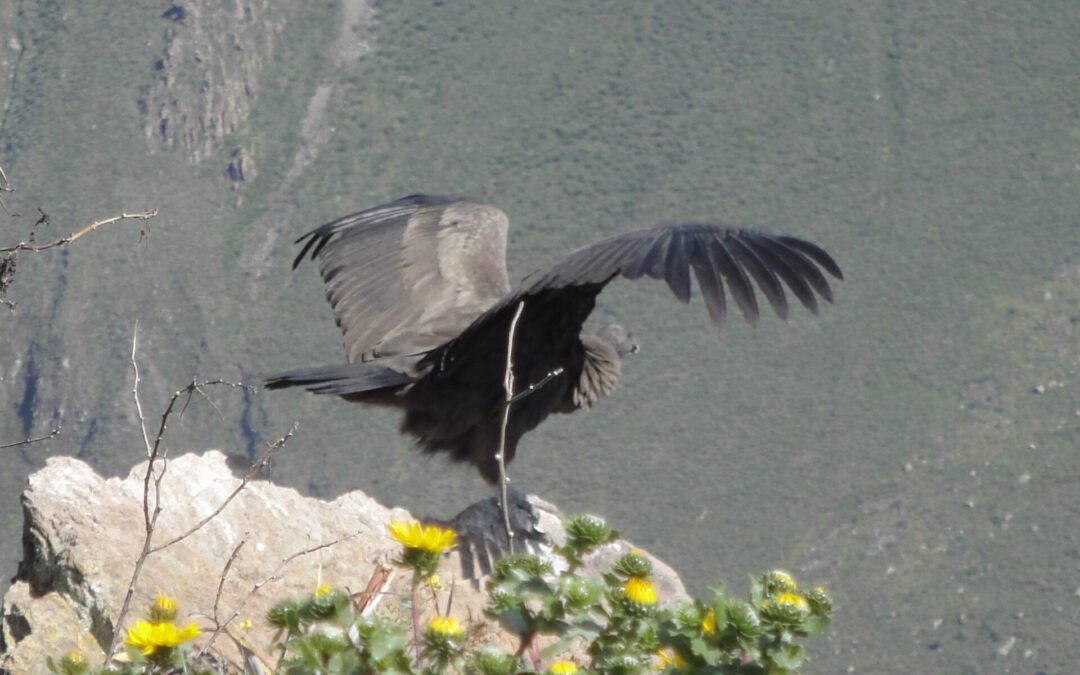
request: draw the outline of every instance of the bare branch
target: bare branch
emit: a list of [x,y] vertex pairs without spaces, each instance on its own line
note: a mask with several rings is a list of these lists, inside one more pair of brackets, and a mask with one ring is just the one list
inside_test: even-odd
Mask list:
[[[34,231],[32,227],[27,240],[11,246],[0,247],[0,254],[6,254],[0,261],[0,304],[6,305],[13,311],[16,303],[2,298],[12,283],[17,263],[18,253],[22,251],[38,252],[68,244],[105,225],[123,220],[134,219],[147,221],[157,215],[158,211],[154,209],[139,213],[121,213],[120,215],[96,221],[78,231],[50,243],[38,245],[34,243]],[[40,225],[49,225],[49,216],[39,208],[40,216],[33,227]],[[0,168],[0,192],[12,190]],[[140,241],[148,230],[145,226],[140,234]],[[0,206],[10,214],[6,206],[0,199]]]
[[138,320],[136,320],[133,331],[133,336],[131,354],[131,362],[134,373],[134,378],[132,392],[146,451],[148,458],[151,454],[152,450],[148,435],[144,416],[139,396],[138,389],[140,378],[139,370],[136,357],[137,343]]
[[[0,166],[0,192],[13,192],[15,188],[11,186],[6,175],[3,170],[2,166]],[[20,215],[12,213],[7,207],[2,198],[0,198],[0,208],[10,215],[15,216]]]
[[358,530],[352,534],[342,537],[295,552],[283,558],[277,567],[264,579],[253,584],[251,588],[227,619],[219,625],[199,651],[198,655],[200,657],[208,651],[218,636],[240,613],[248,601],[264,586],[278,579],[281,572],[288,564],[297,558],[331,547],[360,535],[362,531]]
[[[129,582],[121,608],[114,625],[109,645],[106,651],[106,663],[111,662],[126,615],[129,611],[136,584],[151,549],[151,544],[157,517],[160,512],[160,484],[164,474],[164,468],[154,481],[155,491],[155,507],[152,516],[149,507],[150,480],[153,475],[155,463],[168,412],[163,417],[157,442],[151,446],[146,430],[144,417],[138,393],[139,375],[136,356],[138,322],[136,322],[133,332],[131,359],[134,375],[133,394],[148,457],[147,468],[143,483],[143,501],[142,508],[144,520],[144,537],[142,547]],[[168,407],[171,409],[176,394]]]
[[297,430],[298,423],[294,423],[289,432],[269,446],[260,459],[255,463],[237,486],[221,503],[216,509],[182,534],[164,543],[151,548],[149,553],[155,553],[165,549],[185,539],[193,534],[222,512],[229,503],[242,491],[270,460],[274,452],[284,446]]
[[219,577],[219,582],[215,597],[213,608],[213,619],[216,626],[225,626],[220,623],[218,615],[221,597],[223,592],[224,585],[232,566],[238,557],[241,549],[247,542],[251,532],[245,532],[244,536],[233,550],[222,571]]
[[0,445],[0,449],[9,448],[41,441],[50,439],[56,436],[60,433],[62,426],[58,425],[47,434],[39,437],[28,437],[21,441]]
[[60,239],[47,244],[37,245],[25,242],[21,242],[13,246],[0,247],[0,252],[31,251],[41,251],[60,246],[70,243],[95,230],[102,226],[123,220],[134,219],[146,221],[155,216],[159,212],[155,209],[139,213],[121,213],[120,215],[93,222],[80,230]]
[[[161,545],[153,546],[152,542],[158,518],[162,510],[161,501],[161,484],[167,470],[166,453],[162,446],[169,419],[179,399],[186,395],[188,400],[196,392],[204,396],[203,387],[214,384],[222,384],[252,390],[250,386],[222,380],[200,382],[196,379],[182,389],[173,394],[161,418],[155,439],[151,443],[147,430],[138,391],[140,379],[136,356],[137,355],[137,321],[133,333],[131,360],[134,374],[133,395],[147,454],[147,466],[143,481],[143,500],[142,507],[145,531],[142,546],[129,582],[121,609],[114,624],[114,629],[106,654],[107,663],[111,661],[143,567],[149,556],[190,536],[223,510],[228,503],[243,489],[259,469],[268,461],[274,450],[283,446],[292,435],[296,427],[276,443],[271,445],[233,493],[209,516],[181,535]],[[153,507],[149,504],[153,488]]]
[[564,368],[558,367],[548,373],[536,383],[529,385],[510,398],[509,403],[513,403],[530,395],[542,387],[547,383],[564,372]]
[[514,534],[510,519],[510,515],[508,499],[508,489],[509,479],[506,472],[506,460],[505,456],[506,442],[506,434],[512,403],[514,399],[514,389],[513,356],[517,325],[525,307],[525,302],[523,298],[518,305],[509,327],[507,344],[506,367],[504,381],[505,403],[501,420],[499,446],[496,454],[499,470],[500,504],[507,541],[507,551],[512,555]]

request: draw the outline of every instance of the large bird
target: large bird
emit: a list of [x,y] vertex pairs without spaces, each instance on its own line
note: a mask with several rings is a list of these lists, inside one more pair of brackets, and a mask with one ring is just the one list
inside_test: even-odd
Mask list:
[[415,436],[424,452],[446,452],[455,460],[473,463],[489,483],[499,479],[497,458],[506,396],[504,386],[508,339],[514,316],[513,371],[516,390],[534,389],[512,402],[506,427],[505,459],[512,460],[519,439],[551,414],[587,408],[614,389],[621,370],[621,356],[633,346],[618,326],[594,335],[581,333],[598,295],[615,277],[664,279],[678,300],[689,302],[693,271],[712,322],[719,328],[725,320],[728,293],[751,325],[759,316],[754,281],[778,315],[786,319],[788,303],[784,285],[812,312],[818,312],[818,296],[832,302],[831,288],[821,269],[842,280],[841,270],[826,251],[804,240],[745,229],[700,224],[662,225],[616,235],[571,253],[525,278],[516,290],[509,285],[505,260],[507,216],[496,207],[442,196],[413,195],[341,218],[299,237],[304,246],[292,265],[294,269],[309,254],[317,263],[343,339],[348,363],[288,372],[267,379],[268,389],[302,386],[315,393],[337,395],[347,400],[403,409],[402,432]]

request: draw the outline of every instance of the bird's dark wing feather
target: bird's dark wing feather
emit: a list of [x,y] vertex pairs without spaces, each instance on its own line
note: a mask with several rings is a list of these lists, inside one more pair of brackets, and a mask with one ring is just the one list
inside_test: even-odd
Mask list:
[[305,245],[294,262],[294,269],[307,254],[318,261],[327,296],[343,334],[349,363],[426,351],[456,336],[484,311],[509,291],[505,262],[506,216],[496,208],[438,196],[412,195],[403,199],[344,217],[317,228],[297,240]]
[[800,239],[737,228],[692,224],[688,225],[665,225],[617,235],[576,251],[526,279],[521,288],[502,302],[508,305],[543,290],[607,282],[618,274],[630,279],[646,276],[665,280],[679,301],[687,302],[691,295],[689,273],[693,270],[712,320],[718,327],[724,322],[726,305],[725,286],[746,319],[753,324],[760,317],[753,281],[757,285],[779,316],[787,318],[788,305],[781,279],[807,308],[816,313],[818,306],[814,292],[831,302],[833,293],[819,266],[834,277],[842,279],[842,272],[831,256],[818,246]]
[[311,392],[322,394],[347,395],[404,385],[413,382],[415,378],[399,370],[372,364],[354,363],[302,369],[279,374],[268,378],[265,383],[268,390],[297,386],[304,386]]
[[559,325],[579,331],[601,289],[618,274],[633,280],[645,276],[664,280],[678,299],[687,303],[691,297],[690,270],[696,277],[711,319],[719,329],[725,319],[728,292],[750,324],[757,322],[760,314],[754,287],[754,282],[780,317],[787,318],[788,306],[784,283],[811,312],[818,312],[817,294],[831,303],[833,294],[822,269],[840,280],[843,274],[831,256],[818,246],[804,240],[743,229],[696,224],[659,226],[617,235],[571,253],[526,278],[521,286],[475,320],[458,338],[428,354],[424,361],[449,369],[479,345],[495,348],[494,336],[505,335],[515,307],[523,299],[525,303],[523,318],[527,326]]

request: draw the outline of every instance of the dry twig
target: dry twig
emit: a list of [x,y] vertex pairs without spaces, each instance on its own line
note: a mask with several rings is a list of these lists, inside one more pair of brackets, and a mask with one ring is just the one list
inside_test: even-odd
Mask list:
[[50,439],[56,436],[60,433],[62,426],[58,425],[47,434],[42,436],[34,437],[28,437],[21,441],[0,445],[0,449],[4,449],[46,440]]
[[520,300],[509,327],[504,378],[504,389],[505,401],[502,414],[498,449],[495,456],[498,463],[499,471],[500,509],[502,513],[504,529],[507,537],[507,551],[512,554],[514,536],[508,500],[508,487],[510,481],[506,471],[506,435],[512,405],[519,400],[532,394],[551,380],[564,372],[563,367],[557,367],[538,381],[527,386],[515,394],[514,356],[517,326],[524,309],[525,301]]
[[47,244],[39,245],[27,242],[21,242],[13,246],[0,247],[0,253],[23,251],[32,251],[37,252],[61,246],[70,243],[95,230],[102,226],[123,220],[134,219],[146,221],[156,216],[158,212],[155,208],[141,213],[121,213],[120,215],[93,222],[82,229],[67,236]]
[[[158,552],[190,536],[219,514],[244,487],[269,459],[274,450],[283,446],[292,435],[295,428],[269,448],[232,493],[208,516],[182,534],[162,544],[152,545],[158,518],[162,510],[161,501],[161,484],[167,469],[166,457],[167,453],[162,444],[169,420],[180,398],[186,396],[184,407],[195,393],[205,396],[204,386],[220,384],[252,390],[250,386],[219,379],[201,382],[196,379],[182,389],[173,394],[161,417],[157,433],[152,443],[149,436],[138,390],[140,377],[136,355],[138,321],[133,332],[131,359],[134,376],[132,392],[148,460],[143,480],[143,495],[142,510],[145,530],[142,547],[130,579],[120,611],[115,622],[112,637],[106,653],[107,662],[111,660],[116,649],[120,633],[145,562],[151,554]],[[151,490],[153,490],[153,506],[151,507]]]
[[[0,192],[13,192],[15,188],[10,185],[10,183],[1,165],[0,168]],[[2,198],[0,198],[0,208],[1,208],[10,215],[15,216],[20,215],[12,213],[7,207]]]
[[232,621],[238,616],[250,598],[254,596],[264,586],[278,579],[283,569],[296,558],[334,546],[342,542],[359,536],[360,530],[355,533],[301,550],[284,557],[276,568],[265,578],[253,584],[251,588],[227,619],[219,625],[199,651],[198,655],[200,657],[208,651],[218,636],[226,627]]
[[[15,303],[3,297],[13,280],[18,260],[18,253],[22,251],[39,252],[68,244],[105,225],[123,220],[134,219],[146,221],[157,215],[158,211],[154,209],[138,213],[121,213],[120,215],[96,221],[78,231],[55,241],[45,244],[34,244],[34,230],[32,228],[27,242],[23,241],[11,246],[0,247],[0,253],[6,254],[0,260],[0,303],[7,305],[9,309],[14,310]],[[8,185],[6,177],[0,168],[0,191],[9,191],[13,189]],[[40,217],[33,225],[49,225],[49,216],[39,208]],[[148,230],[143,228],[140,239]],[[0,199],[0,206],[7,210]]]
[[506,463],[505,454],[507,429],[512,403],[514,399],[514,388],[513,357],[517,325],[524,309],[524,300],[520,300],[509,327],[504,382],[505,402],[501,421],[499,445],[496,455],[499,471],[500,507],[502,513],[504,527],[507,539],[507,551],[512,554],[514,534],[510,519],[510,514],[508,500],[508,492],[509,478],[506,471]]
[[294,434],[298,426],[296,422],[287,434],[270,445],[259,460],[254,464],[236,487],[221,503],[217,508],[185,532],[162,544],[155,546],[148,551],[152,554],[165,549],[189,537],[204,526],[223,511],[228,504],[242,491],[270,460],[275,451],[284,446]]

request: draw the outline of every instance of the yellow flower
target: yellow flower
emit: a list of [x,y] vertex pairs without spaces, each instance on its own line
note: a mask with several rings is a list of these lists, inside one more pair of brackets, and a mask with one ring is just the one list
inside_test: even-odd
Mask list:
[[769,584],[774,588],[784,591],[792,591],[796,590],[797,586],[796,582],[790,574],[782,570],[774,570],[767,575]]
[[710,608],[701,621],[701,628],[705,634],[712,634],[716,632],[716,615],[715,608]]
[[688,665],[686,661],[678,651],[671,647],[663,647],[656,653],[660,660],[654,667],[658,670],[667,670],[668,668],[685,669]]
[[654,605],[657,601],[657,594],[655,588],[652,583],[645,579],[638,577],[631,577],[625,582],[624,590],[626,597],[632,601],[642,605]]
[[804,611],[809,609],[809,603],[803,596],[796,593],[789,592],[785,592],[776,597],[775,602],[779,605],[788,605],[793,607],[800,611]]
[[443,590],[444,588],[440,578],[437,574],[433,574],[426,578],[426,581],[429,587],[435,590]]
[[176,600],[162,594],[157,596],[153,604],[150,609],[150,620],[153,622],[164,622],[173,621],[176,617],[176,612],[177,604]]
[[245,619],[240,621],[238,625],[241,630],[247,631],[252,629],[254,625],[252,619]]
[[165,595],[159,595],[155,600],[155,606],[163,612],[168,612],[175,613],[177,606],[176,600]]
[[442,635],[453,636],[461,635],[463,631],[461,625],[456,619],[449,617],[435,617],[430,624],[431,630]]
[[145,621],[137,621],[136,625],[129,629],[125,644],[130,647],[142,650],[143,654],[148,656],[154,654],[158,648],[173,648],[202,634],[195,622],[180,630],[171,622],[154,623]]
[[577,667],[575,663],[568,661],[559,661],[551,664],[549,667],[547,672],[551,673],[554,675],[571,675],[577,671]]
[[331,594],[334,590],[334,587],[330,585],[321,585],[316,589],[315,594],[316,597],[321,598]]
[[89,672],[89,663],[86,656],[80,650],[73,650],[64,656],[60,664],[60,672],[72,674],[83,674]]
[[392,536],[407,548],[418,549],[438,554],[454,546],[456,539],[456,532],[449,528],[444,529],[434,526],[422,527],[418,521],[403,522],[395,521],[390,523],[388,527]]
[[810,605],[812,613],[819,615],[827,615],[832,612],[833,606],[832,600],[823,587],[819,586],[814,589],[804,594],[804,596]]

